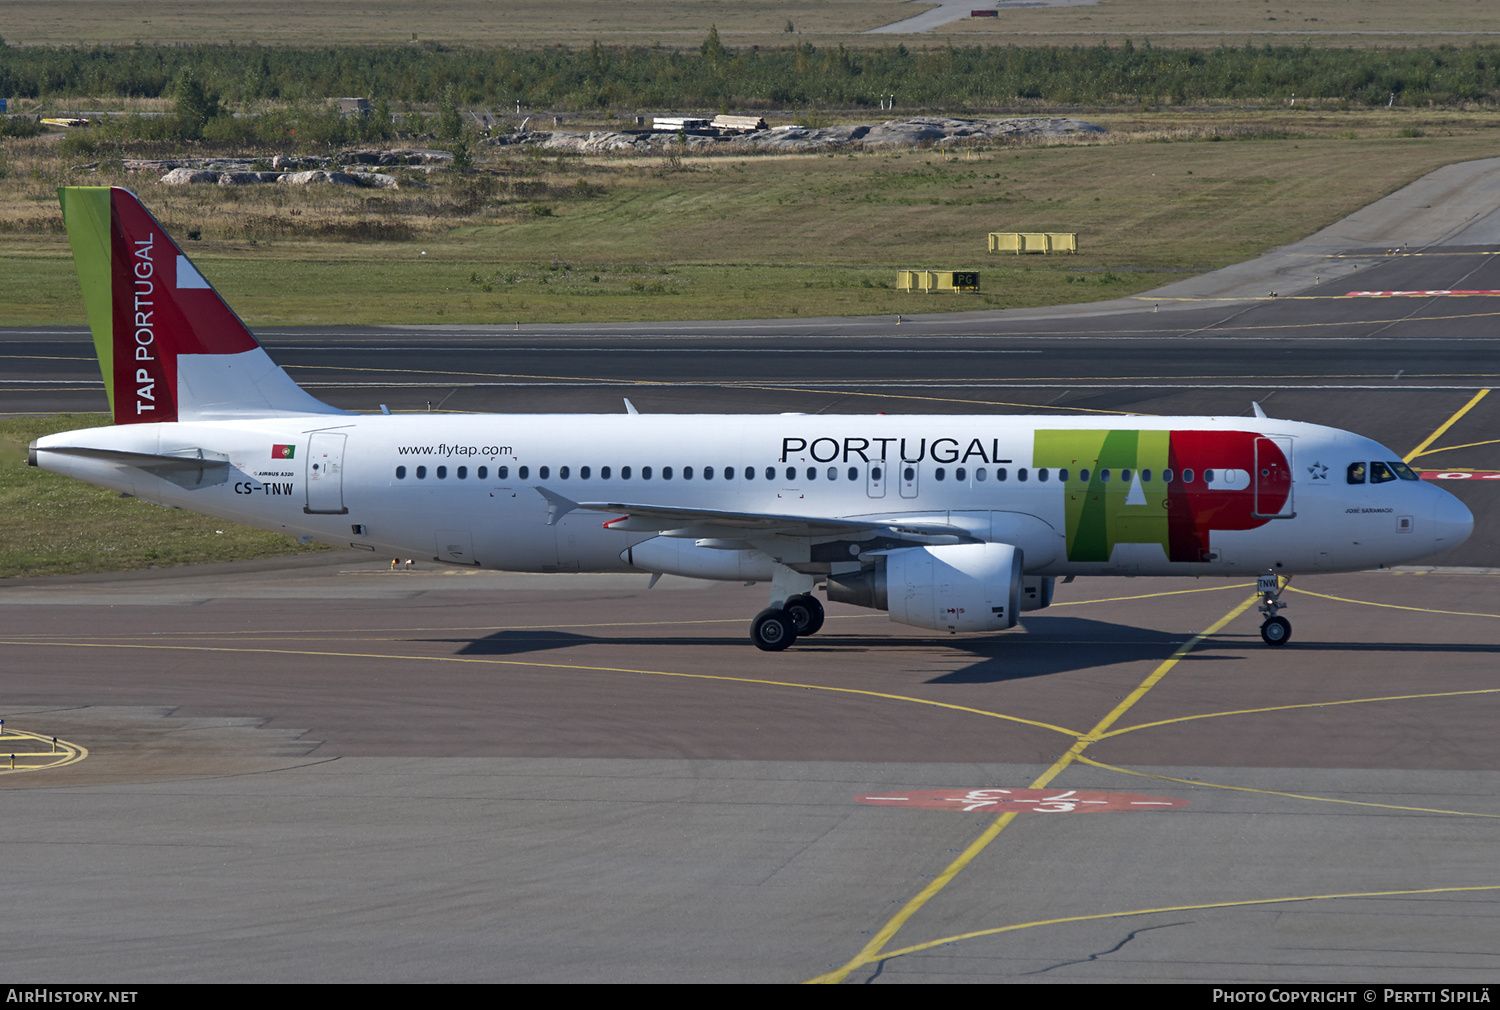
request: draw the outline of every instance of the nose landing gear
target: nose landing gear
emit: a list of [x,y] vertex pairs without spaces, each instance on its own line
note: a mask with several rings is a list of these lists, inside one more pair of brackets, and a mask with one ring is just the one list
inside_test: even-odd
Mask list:
[[1288,620],[1278,615],[1278,611],[1288,606],[1279,599],[1290,581],[1290,577],[1282,578],[1273,573],[1258,576],[1257,590],[1261,597],[1258,609],[1264,618],[1260,631],[1263,641],[1269,646],[1283,646],[1291,639],[1291,626]]

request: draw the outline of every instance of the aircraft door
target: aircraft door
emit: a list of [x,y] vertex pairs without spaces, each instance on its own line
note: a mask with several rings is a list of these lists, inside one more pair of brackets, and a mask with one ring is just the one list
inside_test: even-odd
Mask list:
[[871,498],[885,498],[888,479],[888,465],[883,459],[867,462],[866,475],[867,496]]
[[1291,438],[1285,436],[1257,437],[1254,444],[1255,460],[1252,478],[1254,493],[1254,515],[1259,518],[1290,518],[1295,516],[1293,496],[1293,478],[1292,465],[1293,451]]
[[307,492],[304,512],[310,514],[347,514],[342,495],[342,479],[344,464],[344,454],[347,435],[341,432],[325,431],[311,433],[305,475]]
[[919,485],[919,463],[902,461],[897,472],[899,492],[901,497],[911,499],[918,497]]

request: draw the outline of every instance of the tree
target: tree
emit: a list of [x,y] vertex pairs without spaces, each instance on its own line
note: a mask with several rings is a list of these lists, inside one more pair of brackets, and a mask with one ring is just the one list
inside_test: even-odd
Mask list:
[[450,140],[457,140],[463,132],[463,120],[458,108],[455,85],[449,84],[445,89],[443,101],[437,119],[435,131],[439,138]]
[[217,95],[209,95],[197,80],[191,67],[184,67],[177,77],[173,90],[175,102],[174,116],[179,136],[184,139],[197,139],[201,137],[206,123],[219,115]]
[[725,54],[725,50],[720,41],[715,25],[711,25],[709,32],[701,46],[700,50],[703,56],[713,60],[721,59]]

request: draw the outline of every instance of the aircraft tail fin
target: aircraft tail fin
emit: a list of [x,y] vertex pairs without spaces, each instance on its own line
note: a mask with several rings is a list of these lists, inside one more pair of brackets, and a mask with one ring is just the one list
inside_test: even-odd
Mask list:
[[63,187],[58,192],[98,358],[116,424],[315,414],[345,414],[307,394],[267,355],[259,343],[139,200],[126,189],[105,187]]

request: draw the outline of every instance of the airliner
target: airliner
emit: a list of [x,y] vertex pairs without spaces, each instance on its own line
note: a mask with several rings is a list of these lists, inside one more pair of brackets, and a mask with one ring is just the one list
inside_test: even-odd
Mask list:
[[446,565],[524,572],[638,572],[770,584],[768,606],[752,619],[749,638],[762,651],[781,651],[824,625],[818,586],[830,600],[887,612],[891,621],[940,632],[996,632],[1015,627],[1022,613],[1049,606],[1057,581],[1081,576],[1256,576],[1264,642],[1279,647],[1291,638],[1281,594],[1292,575],[1360,570],[1417,560],[1461,545],[1472,531],[1472,514],[1451,494],[1421,479],[1389,448],[1345,430],[1269,417],[1256,405],[1253,417],[1130,417],[1110,424],[1087,416],[701,415],[619,415],[367,415],[335,408],[308,395],[280,368],[134,195],[121,188],[69,187],[58,192],[115,424],[42,436],[30,445],[30,464],[150,501],[382,556],[418,557]]

